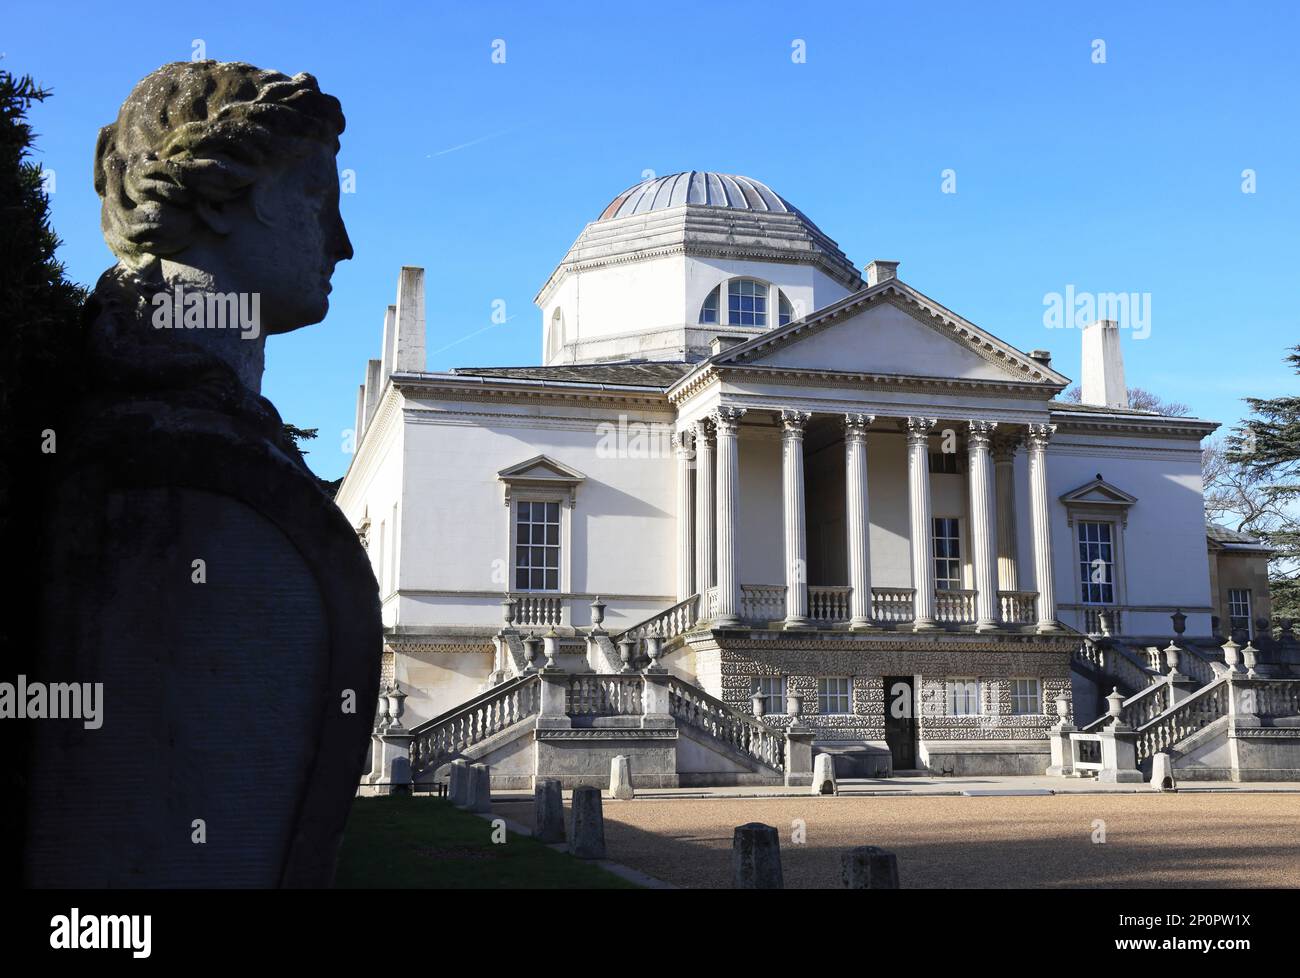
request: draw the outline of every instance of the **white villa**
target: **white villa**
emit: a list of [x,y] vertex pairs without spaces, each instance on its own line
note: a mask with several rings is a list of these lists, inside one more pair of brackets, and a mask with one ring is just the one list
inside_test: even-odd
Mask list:
[[[831,753],[841,775],[882,776],[898,771],[1033,774],[1069,772],[1069,735],[1096,744],[1092,720],[1131,734],[1130,768],[1172,750],[1187,777],[1239,776],[1239,720],[1217,689],[1248,678],[1211,637],[1220,602],[1212,593],[1201,483],[1200,442],[1217,424],[1129,409],[1116,324],[1103,321],[1083,331],[1082,404],[1055,399],[1069,383],[1044,350],[1020,351],[898,277],[898,262],[875,260],[860,271],[811,219],[762,183],[745,177],[691,171],[645,181],[616,196],[584,230],[536,295],[542,323],[541,366],[426,370],[424,269],[405,267],[384,323],[382,357],[369,361],[357,404],[357,452],[336,499],[369,548],[384,609],[383,682],[390,692],[378,720],[372,782],[433,779],[456,757],[490,763],[494,784],[525,786],[542,777],[599,784],[615,754],[631,755],[635,784],[803,783],[812,753]],[[1175,734],[1182,702],[1198,703],[1226,728],[1219,746],[1183,750]],[[1077,772],[1099,756],[1084,744],[1074,758]]]

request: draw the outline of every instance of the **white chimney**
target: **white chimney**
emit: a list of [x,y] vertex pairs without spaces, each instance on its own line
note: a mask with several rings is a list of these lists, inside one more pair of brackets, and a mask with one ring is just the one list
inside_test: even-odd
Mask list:
[[366,386],[363,384],[358,387],[356,407],[356,412],[355,423],[353,431],[353,444],[354,448],[359,444],[363,434],[366,420],[365,407],[365,398]]
[[874,260],[866,265],[866,275],[868,287],[875,286],[881,282],[897,278],[897,269],[900,261]]
[[364,398],[364,423],[367,428],[378,405],[379,396],[382,392],[381,361],[377,359],[369,359],[367,363],[366,379],[364,386],[365,393]]
[[381,370],[379,380],[379,388],[376,392],[376,398],[382,392],[382,388],[393,371],[395,363],[396,347],[396,305],[389,305],[386,309],[383,327],[383,334],[381,354]]
[[399,372],[423,372],[425,367],[425,269],[413,266],[403,266],[400,272],[396,308],[396,346],[393,370]]
[[1086,327],[1082,334],[1082,361],[1081,402],[1090,405],[1118,408],[1129,408],[1129,402],[1125,380],[1119,328],[1117,322],[1112,320],[1101,320]]

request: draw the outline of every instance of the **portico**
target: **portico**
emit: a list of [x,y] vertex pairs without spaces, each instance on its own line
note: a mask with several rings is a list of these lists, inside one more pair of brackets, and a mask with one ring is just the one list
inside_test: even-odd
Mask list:
[[[960,421],[913,415],[882,416],[864,411],[815,412],[794,407],[721,405],[681,430],[678,485],[695,484],[681,517],[694,532],[678,532],[678,568],[692,568],[702,587],[702,616],[717,627],[762,624],[787,630],[841,628],[855,631],[961,629],[984,633],[1002,629],[1050,631],[1057,627],[1051,580],[1052,559],[1045,482],[1036,493],[1032,482],[1046,480],[1045,452],[1051,426],[978,419]],[[1015,459],[1020,445],[1028,445],[1030,489],[1028,523],[1035,546],[1030,589],[1020,591],[1016,526],[1024,517],[1016,508]],[[903,564],[873,555],[872,537],[892,529],[871,518],[875,497],[905,502],[907,558]],[[960,528],[937,559],[958,576],[937,577],[933,481],[940,474],[961,482],[961,506],[954,511],[952,486],[945,486],[943,519],[954,519]],[[779,564],[741,561],[741,537],[754,530],[780,539]],[[834,452],[841,486],[831,493],[820,479],[811,496],[804,470],[809,456]],[[816,542],[817,559],[810,561],[809,526],[829,524],[840,526],[843,540]],[[905,449],[905,468],[873,472],[868,459],[873,454],[897,455]],[[753,492],[769,510],[755,521],[756,506],[745,503]],[[779,492],[759,481],[779,477]],[[940,460],[942,473],[932,472],[932,459]]]

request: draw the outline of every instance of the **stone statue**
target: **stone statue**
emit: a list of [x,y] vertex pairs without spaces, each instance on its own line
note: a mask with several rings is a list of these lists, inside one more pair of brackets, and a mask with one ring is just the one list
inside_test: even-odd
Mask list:
[[37,886],[317,886],[330,884],[344,822],[366,761],[377,694],[382,636],[376,582],[357,536],[308,470],[273,406],[259,395],[265,338],[320,321],[326,315],[332,271],[353,252],[339,212],[335,159],[345,122],[339,104],[307,73],[290,77],[244,64],[208,62],[166,64],[139,83],[97,141],[94,172],[105,239],[119,261],[101,277],[88,308],[80,387],[60,428],[43,563],[39,682],[103,683],[101,725],[95,730],[74,719],[34,720],[26,873]]

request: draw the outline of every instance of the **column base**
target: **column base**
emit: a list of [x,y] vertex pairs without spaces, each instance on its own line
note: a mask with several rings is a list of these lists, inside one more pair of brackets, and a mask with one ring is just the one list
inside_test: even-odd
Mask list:
[[913,623],[913,632],[919,632],[934,631],[939,630],[938,624],[932,619],[916,619]]
[[1036,624],[1036,632],[1040,634],[1045,633],[1051,633],[1063,631],[1062,626],[1055,621],[1045,622],[1041,621]]
[[864,631],[879,629],[879,624],[867,618],[854,618],[849,621],[849,628],[853,631]]
[[987,633],[996,631],[1001,628],[1001,624],[993,619],[976,621],[976,633]]
[[786,630],[808,629],[814,626],[810,618],[803,617],[787,617],[783,622],[782,627]]
[[718,628],[723,627],[735,627],[741,624],[740,619],[734,616],[727,616],[719,615],[714,617],[710,623],[712,627]]

